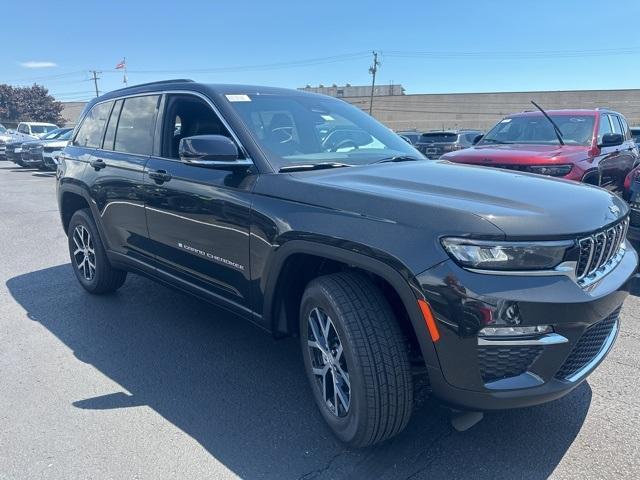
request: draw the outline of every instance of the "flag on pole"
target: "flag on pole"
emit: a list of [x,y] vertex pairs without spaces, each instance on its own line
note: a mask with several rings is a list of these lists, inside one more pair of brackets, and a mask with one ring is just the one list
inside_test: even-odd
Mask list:
[[115,69],[122,69],[126,68],[126,61],[124,58],[122,61],[118,63],[115,67]]

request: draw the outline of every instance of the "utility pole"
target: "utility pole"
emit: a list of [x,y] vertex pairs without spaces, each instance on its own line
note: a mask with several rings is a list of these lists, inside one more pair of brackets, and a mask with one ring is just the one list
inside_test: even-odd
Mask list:
[[372,83],[370,95],[370,99],[369,114],[372,115],[373,106],[373,102],[375,83],[376,75],[378,67],[381,64],[378,60],[378,56],[377,52],[373,51],[373,65],[369,68],[369,72],[372,76]]
[[93,77],[94,84],[95,88],[96,97],[100,96],[99,95],[98,84],[97,82],[100,77],[97,76],[97,75],[102,72],[95,71],[97,70],[93,70],[89,72],[92,73]]

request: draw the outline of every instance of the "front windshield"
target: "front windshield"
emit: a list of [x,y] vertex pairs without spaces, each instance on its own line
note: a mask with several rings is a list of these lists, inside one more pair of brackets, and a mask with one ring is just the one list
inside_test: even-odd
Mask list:
[[308,95],[286,95],[257,94],[253,95],[225,95],[232,107],[240,116],[266,154],[270,163],[276,170],[289,165],[315,164],[323,162],[335,162],[350,165],[360,165],[400,156],[409,156],[417,159],[422,158],[421,154],[403,139],[359,109],[339,100]]
[[73,132],[73,129],[70,129],[61,134],[58,138],[58,140],[68,140],[70,139]]
[[38,134],[47,133],[57,129],[59,128],[54,125],[31,125],[31,132],[34,134]]
[[[539,115],[528,115],[505,118],[486,134],[478,145],[489,144],[559,144],[558,138],[550,121],[541,114]],[[591,144],[593,138],[594,116],[590,115],[549,115],[559,128],[562,134],[562,139],[566,145],[578,145],[587,146]]]
[[66,131],[63,129],[56,129],[51,131],[42,137],[42,139],[56,139]]

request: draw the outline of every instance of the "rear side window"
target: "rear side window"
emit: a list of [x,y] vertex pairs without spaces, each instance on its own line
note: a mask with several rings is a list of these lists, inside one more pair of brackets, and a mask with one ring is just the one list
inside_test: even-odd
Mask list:
[[623,134],[625,140],[631,140],[632,136],[628,125],[625,118],[621,116],[620,115],[619,119],[622,126]]
[[115,138],[116,130],[121,109],[123,102],[123,100],[116,101],[108,122],[104,140],[103,149],[109,150],[113,150]]
[[125,99],[119,118],[116,131],[114,150],[127,153],[147,155],[151,155],[153,143],[153,136],[157,114],[157,110],[160,97],[158,95],[150,96],[134,97]]
[[95,105],[85,117],[73,142],[73,145],[91,148],[100,148],[105,125],[112,106],[114,102],[106,102]]

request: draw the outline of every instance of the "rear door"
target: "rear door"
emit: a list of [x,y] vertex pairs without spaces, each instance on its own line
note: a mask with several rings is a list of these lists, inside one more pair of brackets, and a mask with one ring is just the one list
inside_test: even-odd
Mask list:
[[160,96],[156,94],[127,97],[110,103],[111,107],[107,116],[106,127],[100,146],[93,151],[85,175],[87,182],[91,187],[91,193],[99,213],[105,241],[109,250],[127,257],[131,260],[152,263],[152,256],[148,250],[148,234],[144,206],[144,169],[152,152],[154,134]]
[[179,278],[197,290],[203,290],[225,300],[243,312],[248,312],[250,289],[249,225],[252,189],[256,178],[254,170],[238,172],[184,163],[179,159],[178,148],[180,139],[194,135],[217,134],[233,137],[209,102],[198,96],[185,94],[168,94],[165,98],[160,142],[156,142],[159,150],[149,161],[146,168],[145,182],[147,191],[146,213],[150,239],[157,257],[157,265],[159,269]]

